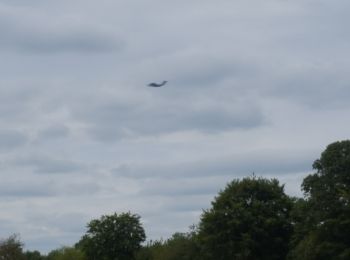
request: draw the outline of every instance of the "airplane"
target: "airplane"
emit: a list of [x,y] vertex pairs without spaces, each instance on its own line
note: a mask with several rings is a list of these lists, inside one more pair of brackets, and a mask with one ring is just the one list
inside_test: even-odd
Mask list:
[[163,81],[163,82],[159,84],[160,83],[151,83],[146,86],[153,87],[160,87],[166,84],[167,82],[168,81]]

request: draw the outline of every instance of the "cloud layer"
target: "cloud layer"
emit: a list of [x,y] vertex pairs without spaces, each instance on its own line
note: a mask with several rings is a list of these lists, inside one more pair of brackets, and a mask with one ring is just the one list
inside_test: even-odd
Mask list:
[[[342,0],[335,3],[327,1],[242,1],[159,1],[81,1],[3,1],[0,5],[0,52],[2,56],[0,68],[0,229],[3,236],[20,233],[26,247],[47,252],[62,245],[74,244],[83,235],[87,221],[113,212],[130,211],[140,214],[149,239],[165,238],[177,231],[186,231],[191,224],[197,223],[202,210],[210,206],[210,201],[230,180],[253,174],[281,180],[288,194],[301,196],[300,182],[310,172],[312,163],[330,142],[349,138],[349,64],[347,23],[349,2]],[[147,88],[148,82],[168,80],[168,84],[161,88]]]

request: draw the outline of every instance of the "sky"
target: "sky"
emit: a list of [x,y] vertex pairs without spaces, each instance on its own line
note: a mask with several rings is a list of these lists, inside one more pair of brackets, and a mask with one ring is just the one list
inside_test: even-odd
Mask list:
[[[53,1],[1,0],[0,6],[0,234],[3,238],[18,232],[27,250],[39,250],[45,253],[64,245],[74,245],[86,231],[86,224],[91,220],[113,213],[129,212],[139,214],[148,239],[169,238],[174,232],[187,232],[190,225],[198,223],[203,209],[209,208],[214,197],[232,180],[253,175],[279,179],[288,195],[302,196],[300,185],[304,177],[313,172],[312,165],[329,143],[348,139],[350,131],[349,43],[350,1],[306,0],[177,0],[127,0],[67,0]],[[169,81],[162,88],[149,88],[147,83]]]

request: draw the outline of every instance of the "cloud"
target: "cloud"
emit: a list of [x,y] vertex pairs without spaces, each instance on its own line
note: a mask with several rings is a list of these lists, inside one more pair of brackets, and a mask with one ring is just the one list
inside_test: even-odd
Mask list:
[[35,9],[31,7],[15,6],[4,6],[3,4],[0,8],[1,20],[0,33],[2,37],[0,41],[0,50],[7,51],[13,51],[34,54],[48,54],[71,53],[100,53],[118,51],[123,46],[122,41],[118,39],[111,34],[102,29],[96,28],[87,24],[81,24],[78,20],[71,17],[64,17],[67,19],[59,19],[54,23],[49,16],[39,12]]
[[70,179],[68,184],[65,180],[64,180],[55,186],[55,187],[57,194],[73,196],[84,196],[89,195],[96,194],[101,191],[102,188],[100,184],[93,180],[86,180],[86,176],[80,175],[78,179],[79,180],[72,180]]
[[38,140],[49,140],[65,138],[69,135],[69,128],[63,125],[53,125],[39,132],[38,136]]
[[[120,114],[123,111],[110,111],[114,114],[111,120],[92,125],[89,131],[97,140],[116,140],[128,137],[135,137],[148,135],[152,136],[156,136],[164,134],[169,134],[180,131],[195,131],[209,133],[213,133],[236,129],[247,129],[259,126],[262,122],[262,115],[257,111],[243,111],[237,113],[219,109],[211,109],[187,112],[185,108],[180,106],[171,108],[167,107],[162,111],[158,111],[154,110],[150,111],[130,111],[127,113],[142,113],[139,118],[131,114],[128,118]],[[173,111],[178,109],[178,112]]]
[[[161,178],[157,177],[146,179],[142,181],[141,189],[138,193],[142,196],[156,196],[177,198],[197,196],[207,196],[210,194],[214,196],[221,189],[223,184],[225,184],[227,178],[219,176],[213,178],[210,176],[205,176],[198,178],[194,178],[190,176],[186,177],[181,177],[176,178]],[[197,206],[192,205],[191,210],[195,210]]]
[[14,130],[1,130],[0,133],[0,151],[5,152],[22,146],[26,144],[28,140],[28,137],[24,134],[18,131]]
[[324,110],[331,109],[348,107],[348,102],[347,101],[350,96],[350,91],[348,87],[349,76],[344,70],[343,66],[347,66],[344,64],[332,64],[326,61],[303,61],[300,64],[277,68],[268,68],[274,70],[274,79],[268,78],[262,80],[262,89],[259,91],[264,95],[272,97],[272,96],[299,103],[308,107],[311,109],[320,109]]
[[202,178],[210,176],[230,176],[233,178],[239,178],[243,176],[249,176],[254,172],[257,176],[270,174],[281,176],[289,173],[298,172],[305,172],[311,170],[311,166],[314,159],[309,156],[311,155],[286,153],[282,151],[269,151],[265,150],[263,155],[261,152],[241,154],[235,154],[230,157],[215,159],[210,159],[206,158],[200,161],[178,162],[163,164],[159,162],[153,165],[151,164],[131,165],[123,164],[119,167],[112,170],[113,175],[131,178],[161,178],[168,179],[191,178]]
[[[252,175],[275,178],[286,184],[288,194],[301,196],[300,184],[305,176],[312,172],[311,164],[330,142],[349,138],[350,126],[347,119],[349,114],[349,61],[347,25],[349,21],[348,1],[289,1],[267,0],[171,1],[98,1],[83,0],[41,1],[5,0],[0,3],[0,51],[2,56],[0,90],[0,136],[1,166],[0,202],[1,214],[0,229],[7,233],[19,232],[28,249],[47,252],[64,244],[72,245],[80,238],[88,221],[113,212],[131,211],[140,214],[149,239],[165,238],[177,231],[187,231],[190,224],[198,223],[202,208],[210,207],[210,201],[230,180]],[[146,88],[147,82],[169,80],[163,88]]]
[[42,174],[64,174],[78,172],[84,169],[84,165],[74,161],[66,159],[60,159],[52,158],[45,156],[28,156],[23,158],[18,158],[12,161],[12,165],[23,167],[32,167],[35,173]]
[[48,188],[49,184],[50,183],[44,183],[40,184],[36,183],[31,183],[20,181],[12,182],[14,181],[10,182],[2,182],[0,186],[0,196],[9,198],[10,197],[20,198],[39,197],[48,197],[56,195],[56,193],[50,188]]
[[84,123],[87,127],[88,132],[97,140],[108,141],[119,140],[125,138],[137,138],[141,136],[156,136],[184,131],[193,131],[207,133],[216,133],[233,130],[256,128],[264,124],[264,117],[258,105],[255,104],[243,99],[237,99],[232,103],[227,103],[227,100],[216,100],[207,102],[195,97],[182,99],[175,96],[173,99],[171,96],[146,98],[143,100],[138,97],[132,97],[131,95],[125,97],[124,101],[120,101],[120,96],[114,100],[106,100],[94,101],[88,109],[73,111],[75,118]]
[[[77,31],[65,32],[59,32],[53,33],[52,31],[42,32],[36,32],[26,33],[26,36],[21,33],[10,35],[9,36],[8,42],[5,43],[7,47],[15,48],[20,51],[31,53],[52,54],[66,52],[96,53],[103,52],[111,52],[119,49],[121,45],[111,37],[101,33],[78,30]],[[19,37],[23,37],[23,39]]]
[[146,58],[142,63],[137,64],[136,71],[138,75],[147,78],[156,78],[160,75],[169,81],[170,85],[177,88],[190,88],[192,91],[199,87],[203,92],[203,88],[210,88],[218,90],[219,84],[229,79],[238,81],[240,79],[255,77],[259,73],[259,69],[254,62],[252,62],[241,54],[236,52],[228,53],[220,49],[215,51],[204,46],[198,46],[194,45],[183,49],[173,51],[158,57],[152,57]]

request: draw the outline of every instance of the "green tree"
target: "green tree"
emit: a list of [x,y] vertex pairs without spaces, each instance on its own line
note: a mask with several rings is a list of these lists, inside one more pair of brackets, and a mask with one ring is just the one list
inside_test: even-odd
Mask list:
[[295,215],[298,216],[295,227],[292,243],[292,250],[290,254],[290,259],[305,259],[309,260],[318,259],[350,259],[350,140],[330,144],[322,154],[320,158],[314,162],[313,167],[316,171],[305,178],[302,184],[302,189],[305,194],[305,200]]
[[61,248],[53,250],[47,255],[46,259],[49,260],[85,260],[86,258],[83,252],[80,250],[76,248],[68,247],[61,247]]
[[137,255],[137,260],[194,260],[199,259],[199,248],[198,244],[196,240],[196,233],[192,231],[188,233],[176,233],[172,235],[172,237],[164,241],[162,240],[151,242],[144,246]]
[[28,260],[46,260],[46,257],[41,255],[41,253],[40,252],[35,250],[36,251],[26,251],[24,255],[25,255],[25,259]]
[[[163,259],[170,260],[192,260],[197,259],[196,257],[198,256],[199,248],[197,243],[195,234],[191,233],[176,233],[172,235],[172,237],[165,242],[164,245],[167,257]],[[161,259],[160,257],[159,260]]]
[[86,235],[83,236],[81,240],[77,245],[78,248],[82,248],[88,258],[92,260],[98,259],[99,260],[128,260],[135,259],[135,253],[141,248],[141,244],[145,239],[145,233],[140,221],[140,217],[137,215],[129,213],[123,213],[119,214],[115,213],[112,215],[107,215],[103,216],[99,219],[92,220],[88,225],[88,229]]
[[278,180],[274,179],[269,180],[261,178],[252,177],[239,180],[234,180],[228,184],[225,190],[221,191],[212,203],[212,208],[203,212],[199,227],[199,237],[202,247],[202,259],[224,260],[231,259],[284,259],[288,250],[288,244],[291,233],[291,225],[289,216],[292,205],[292,199],[287,196],[284,192],[284,187],[279,184]]
[[0,260],[24,260],[23,248],[23,244],[20,240],[18,236],[19,235],[13,234],[15,235],[11,235],[8,239],[0,240]]

